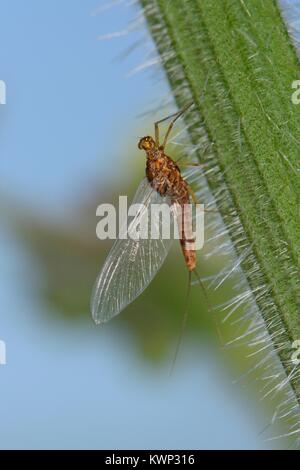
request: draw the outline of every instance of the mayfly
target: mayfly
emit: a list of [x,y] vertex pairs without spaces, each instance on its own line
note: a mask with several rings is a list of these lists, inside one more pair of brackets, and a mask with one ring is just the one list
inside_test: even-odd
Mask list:
[[[91,308],[93,319],[99,324],[106,322],[121,312],[125,307],[136,299],[150,283],[162,265],[172,244],[172,239],[155,238],[135,239],[122,237],[116,240],[97,278],[92,295]],[[147,210],[153,204],[165,203],[171,205],[183,206],[190,203],[190,197],[196,203],[195,195],[190,187],[183,177],[177,163],[165,153],[165,148],[172,129],[176,120],[193,104],[191,103],[180,111],[156,122],[155,127],[155,138],[148,136],[141,138],[138,144],[138,148],[146,152],[146,177],[140,184],[133,201],[134,204],[141,204]],[[191,273],[195,273],[199,282],[201,282],[196,272],[196,252],[193,246],[193,240],[187,238],[184,229],[181,233],[180,243],[189,275],[189,287],[191,283]],[[166,133],[162,144],[160,144],[159,125],[168,119],[172,119]],[[128,224],[129,233],[138,222],[136,217]],[[188,225],[192,223],[192,219],[188,221]]]

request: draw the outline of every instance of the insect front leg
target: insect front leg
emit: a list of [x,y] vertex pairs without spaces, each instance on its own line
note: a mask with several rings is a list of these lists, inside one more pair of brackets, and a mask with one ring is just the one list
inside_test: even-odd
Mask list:
[[[163,144],[163,148],[165,148],[166,145],[170,134],[174,125],[177,120],[193,103],[194,102],[190,103],[186,106],[180,111],[176,114],[175,113],[174,118],[171,122],[169,126],[165,135]],[[169,116],[170,119],[173,116]]]
[[158,148],[159,146],[159,125],[167,120],[171,119],[172,117],[176,116],[180,117],[178,116],[179,112],[172,114],[160,120],[155,122],[154,124],[155,130],[155,141]]
[[157,146],[159,146],[159,124],[160,124],[172,118],[174,118],[170,124],[165,135],[164,141],[162,147],[164,148],[166,145],[168,138],[176,120],[193,104],[193,103],[194,102],[190,103],[181,110],[166,117],[154,123],[155,131],[155,141]]

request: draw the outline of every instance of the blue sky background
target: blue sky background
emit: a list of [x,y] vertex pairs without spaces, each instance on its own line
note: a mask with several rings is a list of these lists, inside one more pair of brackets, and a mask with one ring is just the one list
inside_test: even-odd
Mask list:
[[[204,344],[201,351],[191,345],[184,347],[175,374],[169,378],[169,362],[157,369],[146,365],[137,355],[127,331],[119,332],[109,325],[104,329],[80,323],[71,328],[55,317],[52,321],[40,314],[42,306],[32,294],[33,284],[39,280],[38,266],[9,228],[2,224],[0,238],[0,299],[0,338],[7,344],[7,366],[0,366],[0,448],[268,448],[272,444],[264,442],[259,434],[265,425],[264,417],[255,412],[251,400],[223,371],[209,345]],[[130,70],[145,60],[145,49],[141,47],[125,60],[114,60],[138,37],[138,33],[106,41],[97,40],[100,35],[125,28],[137,12],[135,8],[118,7],[96,16],[90,14],[106,2],[85,0],[0,0],[1,21],[0,36],[0,78],[7,84],[7,104],[0,107],[0,192],[46,217],[65,216],[76,195],[98,182],[99,188],[114,178],[121,178],[127,171],[123,156],[136,151],[136,139],[148,121],[137,116],[163,101],[168,90],[166,84],[144,73],[125,78]]]

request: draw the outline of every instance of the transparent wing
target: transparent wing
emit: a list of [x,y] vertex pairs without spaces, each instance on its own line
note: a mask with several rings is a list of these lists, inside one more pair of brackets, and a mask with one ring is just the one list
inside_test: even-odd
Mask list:
[[[128,222],[128,229],[122,232],[127,234],[127,239],[118,239],[114,244],[97,278],[91,298],[91,309],[93,318],[96,323],[104,323],[119,313],[142,293],[154,277],[164,262],[172,243],[172,239],[163,239],[161,217],[151,217],[152,233],[157,233],[157,238],[151,238],[150,209],[152,204],[160,204],[164,203],[170,205],[170,199],[161,197],[151,186],[146,178],[140,183],[132,204],[142,204],[144,208],[141,208],[132,221]],[[136,232],[139,227],[148,225],[146,239],[133,239],[129,237]],[[174,215],[170,220],[170,232],[173,233]]]

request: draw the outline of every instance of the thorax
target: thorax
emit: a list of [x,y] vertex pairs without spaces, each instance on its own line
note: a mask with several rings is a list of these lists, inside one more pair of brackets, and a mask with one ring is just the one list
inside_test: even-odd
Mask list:
[[147,154],[146,175],[150,183],[162,196],[166,195],[171,197],[173,200],[185,202],[189,199],[187,185],[182,176],[179,168],[173,160],[165,154],[162,149],[156,149]]

